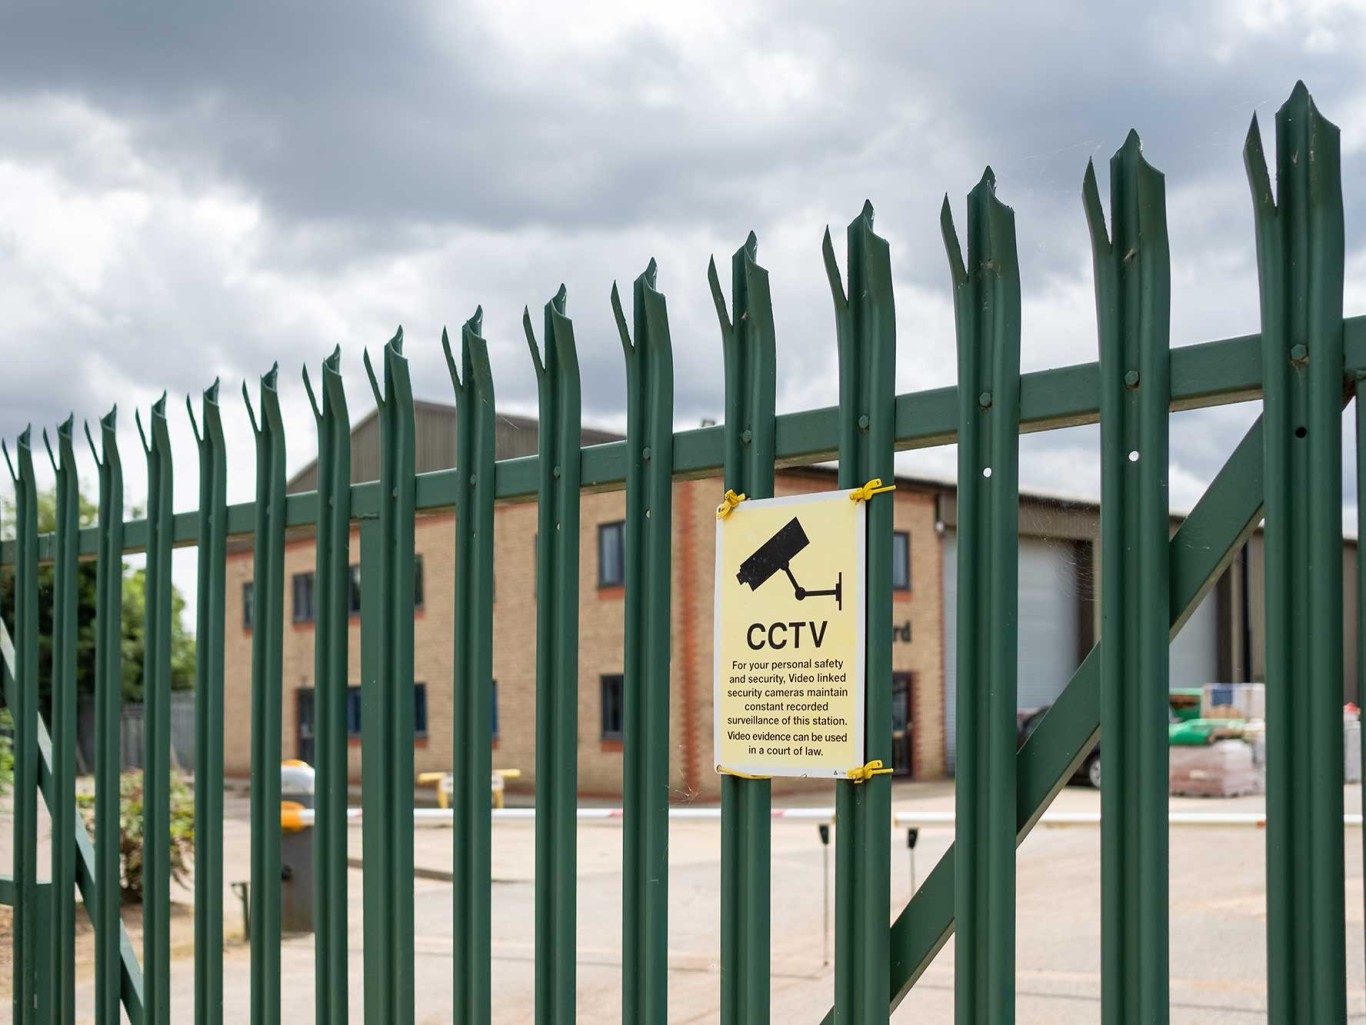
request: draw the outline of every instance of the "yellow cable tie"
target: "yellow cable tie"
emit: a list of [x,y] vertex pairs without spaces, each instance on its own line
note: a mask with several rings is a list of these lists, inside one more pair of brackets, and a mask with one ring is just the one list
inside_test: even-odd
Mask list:
[[872,760],[862,766],[849,770],[847,774],[854,784],[860,784],[872,779],[875,775],[889,774],[893,773],[893,768],[884,768],[882,760]]
[[768,776],[754,775],[727,768],[717,763],[714,770],[721,775],[727,775],[750,780],[768,780],[773,777]]
[[716,516],[718,520],[726,519],[734,508],[742,502],[746,500],[747,496],[742,493],[738,494],[733,490],[728,489],[725,493],[723,500],[717,508]]
[[861,487],[853,490],[850,495],[851,501],[860,502],[869,501],[874,495],[894,491],[896,487],[895,483],[884,486],[881,478],[874,478]]

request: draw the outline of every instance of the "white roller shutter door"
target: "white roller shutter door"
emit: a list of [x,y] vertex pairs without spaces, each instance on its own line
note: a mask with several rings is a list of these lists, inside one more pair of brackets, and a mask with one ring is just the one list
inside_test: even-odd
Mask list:
[[[1063,690],[1078,664],[1079,620],[1077,580],[1071,545],[1024,537],[1019,547],[1018,707],[1032,708],[1052,703]],[[945,715],[947,765],[951,772],[955,763],[956,735],[956,677],[957,555],[956,534],[949,530],[944,539]]]
[[1172,643],[1170,649],[1170,688],[1200,687],[1207,683],[1220,682],[1218,672],[1218,602],[1214,589],[1205,597]]

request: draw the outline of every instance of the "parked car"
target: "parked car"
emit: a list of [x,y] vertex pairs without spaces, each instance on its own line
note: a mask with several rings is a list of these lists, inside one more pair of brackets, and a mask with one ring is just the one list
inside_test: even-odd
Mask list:
[[[1071,781],[1089,785],[1097,789],[1101,787],[1101,759],[1099,742],[1081,763]],[[1039,708],[1021,710],[1017,712],[1017,750],[1021,747],[1038,726],[1052,705]]]

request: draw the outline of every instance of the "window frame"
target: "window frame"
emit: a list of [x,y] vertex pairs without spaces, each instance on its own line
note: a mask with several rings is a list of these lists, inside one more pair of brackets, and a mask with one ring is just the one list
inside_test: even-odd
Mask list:
[[[312,623],[316,621],[317,602],[316,587],[316,571],[305,571],[293,574],[291,582],[292,620],[293,624],[301,624]],[[307,594],[307,608],[302,610],[300,601],[301,585]]]
[[[600,674],[600,740],[604,742],[624,742],[624,674],[620,673]],[[608,730],[609,688],[615,688],[618,693],[614,702],[618,727],[614,730]]]
[[[912,591],[911,558],[911,538],[910,531],[893,531],[891,569],[892,567],[892,591],[897,592],[908,592]],[[904,559],[898,560],[896,551],[898,538],[905,538]],[[897,570],[899,561],[904,571],[904,582],[897,583]]]
[[414,740],[427,740],[429,736],[429,713],[427,687],[426,682],[414,682],[414,701],[413,705],[414,713]]
[[[625,524],[623,520],[598,523],[598,589],[625,587]],[[616,563],[617,571],[616,576],[609,578],[605,572],[608,562],[603,556],[607,548],[606,539],[610,536],[615,536],[617,547]]]
[[359,740],[362,735],[362,721],[363,699],[361,685],[348,685],[347,689],[346,712],[347,735],[349,739],[355,739]]
[[348,585],[348,596],[347,600],[348,616],[353,617],[358,617],[361,611],[362,595],[360,580],[360,565],[359,562],[349,564],[347,577]]
[[[362,596],[360,570],[360,562],[348,565],[347,582],[347,609],[349,617],[357,617],[361,614]],[[425,611],[425,568],[423,554],[415,554],[414,571],[414,612]]]
[[[359,741],[363,735],[362,726],[363,696],[362,686],[357,684],[347,686],[346,709],[347,740]],[[426,682],[418,681],[414,683],[414,741],[424,741],[428,739],[430,726],[427,687]],[[299,689],[316,690],[313,687]]]

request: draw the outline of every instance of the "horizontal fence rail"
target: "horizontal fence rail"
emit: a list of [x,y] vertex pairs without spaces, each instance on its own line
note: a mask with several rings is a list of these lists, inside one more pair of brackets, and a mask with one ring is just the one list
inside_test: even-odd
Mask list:
[[[1261,336],[1254,334],[1186,345],[1171,350],[1171,412],[1254,401],[1262,397]],[[1034,433],[1099,423],[1099,364],[1093,362],[1021,374],[1021,432]],[[903,451],[957,444],[957,387],[947,387],[900,394],[896,399],[895,450]],[[775,419],[777,466],[792,466],[838,458],[838,407],[780,414]],[[677,481],[717,475],[724,469],[724,428],[709,426],[674,433],[673,476]],[[583,447],[580,454],[583,489],[588,492],[620,490],[625,486],[626,443],[620,441]],[[495,467],[495,498],[500,501],[534,501],[538,491],[539,455],[498,460]],[[418,473],[415,506],[418,512],[450,511],[456,507],[457,469]],[[1349,381],[1357,371],[1366,372],[1366,315],[1343,317],[1344,365]],[[286,495],[286,528],[316,527],[319,499],[316,491]],[[378,516],[380,489],[378,481],[351,484],[352,515],[357,519]],[[226,523],[230,539],[251,537],[255,530],[255,501],[229,504]],[[197,543],[199,513],[190,510],[173,516],[173,545],[186,548]],[[124,554],[146,551],[147,521],[134,519],[124,522]],[[79,555],[88,558],[98,554],[98,528],[81,528]],[[47,564],[55,558],[55,539],[45,534],[38,539],[38,560]],[[14,540],[0,541],[0,565],[13,565],[16,551]]]
[[[1249,812],[1186,812],[1170,811],[1165,817],[1168,827],[1187,827],[1210,828],[1240,827],[1265,828],[1267,821],[1267,813]],[[1036,827],[1055,828],[1068,827],[1099,826],[1102,822],[1102,812],[1070,812],[1049,810],[1035,822]],[[897,812],[893,814],[893,824],[897,827],[952,827],[955,823],[955,813],[950,811],[940,812],[927,811],[923,812]],[[1362,826],[1364,817],[1361,813],[1343,813],[1344,826]]]
[[[197,806],[195,1022],[224,1019],[222,920],[225,543],[252,538],[250,1021],[282,1021],[282,829],[317,827],[313,869],[319,908],[313,987],[317,1022],[347,1017],[349,961],[362,962],[365,1021],[406,1025],[416,1017],[413,824],[450,821],[457,831],[450,874],[454,1020],[479,1025],[492,1018],[491,823],[536,823],[535,1014],[538,1025],[572,1025],[576,1012],[576,822],[622,825],[622,1021],[655,1025],[669,1014],[669,822],[719,820],[722,833],[719,1015],[727,1025],[769,1021],[772,822],[836,823],[833,1024],[884,1023],[956,929],[955,1012],[958,1025],[994,1025],[1015,1020],[1015,848],[1036,825],[1098,825],[1101,831],[1101,1012],[1106,1025],[1168,1021],[1167,834],[1180,825],[1266,829],[1268,1006],[1272,1025],[1342,1021],[1346,1012],[1344,830],[1362,817],[1342,814],[1342,409],[1366,374],[1366,317],[1343,318],[1345,251],[1338,134],[1299,84],[1276,116],[1273,180],[1255,120],[1244,151],[1253,197],[1262,325],[1259,334],[1172,348],[1164,182],[1131,135],[1111,162],[1108,225],[1094,167],[1083,177],[1082,204],[1095,260],[1099,361],[1021,375],[1021,293],[1014,217],[989,168],[970,196],[961,247],[947,198],[941,215],[955,306],[959,386],[895,395],[896,330],[889,243],[875,232],[870,203],[848,224],[842,268],[829,232],[821,249],[834,303],[840,404],[775,416],[778,343],[767,279],[752,235],[733,257],[729,313],[714,262],[707,276],[721,328],[727,423],[673,433],[674,343],[654,261],[633,283],[629,315],[615,286],[610,297],[626,363],[627,439],[582,448],[577,348],[563,287],[545,307],[543,345],[525,316],[542,420],[538,455],[494,461],[494,387],[480,310],[462,326],[458,355],[443,337],[457,409],[456,467],[416,475],[414,406],[401,329],[384,348],[382,375],[363,359],[378,409],[381,480],[348,485],[350,428],[338,350],[323,365],[322,402],[305,377],[319,444],[318,491],[285,495],[285,430],[278,368],[261,377],[256,405],[243,387],[256,445],[256,499],[228,506],[218,384],[204,392],[198,441],[200,509],[173,514],[170,427],[164,395],[138,424],[148,465],[147,519],[126,520],[114,411],[100,421],[98,518],[79,528],[71,419],[58,428],[56,533],[40,536],[30,428],[17,438],[15,537],[0,544],[0,564],[15,576],[15,603],[0,618],[4,702],[15,718],[14,879],[0,879],[0,901],[15,905],[13,1020],[74,1021],[74,887],[94,924],[96,1021],[170,1021],[171,548],[199,546],[195,756]],[[670,808],[673,481],[714,475],[753,498],[773,494],[775,468],[837,459],[842,489],[892,477],[895,451],[959,443],[957,598],[960,774],[954,811],[892,816],[890,762],[892,504],[867,509],[867,764],[836,784],[831,808],[774,810],[767,780],[726,778],[720,809]],[[1265,515],[1268,797],[1265,815],[1185,815],[1166,806],[1166,650]],[[1015,748],[1019,436],[1100,422],[1102,634],[1029,740]],[[582,493],[625,488],[624,808],[576,809],[579,504]],[[495,502],[537,501],[537,809],[490,810]],[[451,679],[457,716],[452,810],[414,809],[414,530],[418,513],[456,509]],[[317,534],[317,809],[285,810],[280,803],[286,534],[308,527]],[[143,961],[122,929],[119,842],[122,557],[147,551],[141,679],[145,693]],[[1176,533],[1169,537],[1168,438],[1171,411],[1259,400],[1263,411]],[[75,809],[75,590],[78,559],[95,559],[95,842]],[[360,809],[346,807],[349,544],[360,527],[362,731],[368,764]],[[954,843],[890,923],[890,827],[954,825]],[[1046,811],[1105,729],[1105,791],[1100,816]],[[363,829],[364,949],[347,949],[347,825]],[[53,735],[38,710],[41,600],[53,609]],[[38,882],[38,798],[55,817],[50,884]],[[43,600],[38,580],[50,565],[56,584]]]

